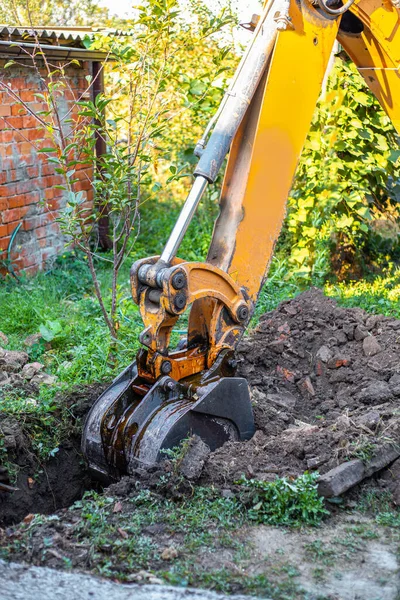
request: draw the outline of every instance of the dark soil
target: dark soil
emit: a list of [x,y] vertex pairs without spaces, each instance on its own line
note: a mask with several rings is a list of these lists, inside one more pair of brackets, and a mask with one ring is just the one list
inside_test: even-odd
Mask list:
[[386,442],[400,444],[400,320],[369,314],[358,308],[342,308],[317,289],[311,289],[293,300],[282,303],[277,309],[262,316],[256,329],[243,340],[238,350],[240,364],[239,375],[247,378],[251,388],[257,432],[251,441],[243,443],[228,443],[210,455],[202,475],[201,482],[228,485],[244,475],[268,480],[280,476],[296,476],[307,470],[318,469],[322,474],[350,458],[368,459],[372,455],[376,446]]
[[19,489],[11,494],[0,491],[0,526],[18,522],[30,513],[48,514],[68,506],[81,497],[85,491],[99,485],[88,476],[80,448],[80,437],[82,420],[92,404],[104,389],[103,385],[92,385],[78,390],[58,400],[58,404],[68,407],[71,423],[70,434],[60,446],[55,456],[46,461],[41,461],[34,452],[29,434],[29,426],[10,416],[0,414],[0,433],[8,453],[8,460],[12,462],[18,473],[14,486]]
[[[222,489],[234,489],[234,483],[244,475],[268,481],[283,476],[294,477],[308,470],[323,473],[351,458],[371,459],[377,447],[386,444],[400,444],[400,320],[369,314],[360,309],[341,308],[318,289],[311,289],[293,300],[282,303],[277,309],[262,316],[258,325],[241,343],[238,350],[239,372],[250,384],[256,427],[255,437],[247,442],[230,442],[204,458],[204,466],[191,481],[182,484],[182,478],[169,477],[163,491],[166,496],[179,496],[191,489],[194,481],[202,485],[212,484]],[[75,423],[70,435],[53,458],[44,464],[39,464],[31,451],[28,433],[9,417],[0,417],[0,428],[9,428],[9,441],[14,448],[14,461],[20,468],[17,485],[20,490],[11,495],[0,492],[0,525],[15,522],[29,513],[49,513],[70,505],[95,483],[88,477],[80,450],[81,419],[104,388],[93,385],[63,399],[69,407]],[[139,487],[156,487],[160,492],[159,479],[164,471],[176,471],[176,466],[166,460],[164,465],[122,480],[112,488],[113,495],[128,496]],[[400,483],[386,469],[381,485],[392,490]]]

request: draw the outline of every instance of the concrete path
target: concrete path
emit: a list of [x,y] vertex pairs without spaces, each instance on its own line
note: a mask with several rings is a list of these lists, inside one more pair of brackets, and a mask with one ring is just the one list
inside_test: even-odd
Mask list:
[[0,560],[0,600],[251,600],[250,596],[226,596],[207,591],[154,585],[122,584],[115,583],[85,574],[59,571],[47,568],[37,567],[30,567],[13,563],[6,563]]

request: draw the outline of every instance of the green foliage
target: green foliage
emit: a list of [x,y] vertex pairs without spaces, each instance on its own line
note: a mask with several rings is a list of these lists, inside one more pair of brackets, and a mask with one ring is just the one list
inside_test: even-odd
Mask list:
[[400,507],[393,507],[393,496],[389,490],[373,489],[375,488],[369,489],[367,486],[361,493],[358,501],[357,508],[360,512],[372,514],[377,524],[398,529],[400,526]]
[[[38,397],[34,399],[23,392],[4,387],[0,395],[0,413],[15,417],[18,421],[22,430],[29,440],[30,445],[29,450],[31,458],[35,458],[38,464],[55,455],[58,451],[60,444],[71,436],[72,431],[78,432],[81,423],[76,420],[63,402],[58,402],[52,391],[47,388],[43,387]],[[5,461],[12,465],[13,455],[6,452]],[[2,433],[0,421],[0,442]]]
[[[93,289],[111,337],[116,342],[121,330],[119,315],[121,311],[120,280],[121,269],[140,232],[140,210],[143,204],[161,195],[169,199],[177,192],[180,201],[191,183],[185,152],[193,144],[197,126],[215,108],[222,96],[227,74],[237,58],[223,39],[215,36],[235,21],[231,12],[223,8],[217,15],[198,0],[190,0],[190,14],[175,0],[143,0],[142,4],[136,7],[135,18],[130,24],[133,36],[98,35],[95,40],[85,39],[86,46],[112,53],[114,59],[105,68],[107,94],[98,94],[94,100],[87,100],[84,94],[77,96],[67,112],[62,110],[67,94],[74,94],[66,74],[67,67],[80,61],[75,61],[55,67],[48,62],[38,40],[30,55],[33,67],[40,78],[41,93],[35,94],[44,106],[35,116],[48,141],[45,147],[35,149],[47,158],[62,181],[56,187],[63,192],[65,205],[60,212],[57,220],[69,243],[84,252],[93,282]],[[104,299],[97,264],[99,246],[111,251],[101,259],[112,264],[111,301]],[[94,167],[90,176],[95,198],[93,203],[82,187],[82,181],[87,175],[87,167]],[[43,338],[49,341],[57,335],[51,326],[42,323]],[[105,149],[98,153],[97,143],[98,139],[105,140]],[[93,82],[91,76],[87,76],[88,92]],[[203,251],[209,237],[203,236]],[[187,136],[187,129],[192,129],[192,137]],[[179,154],[183,148],[185,161]],[[171,146],[180,149],[171,152]]]
[[[171,584],[183,586],[200,586],[229,593],[242,592],[278,600],[285,600],[303,597],[303,593],[293,580],[299,573],[295,567],[287,563],[281,564],[279,572],[269,569],[267,573],[252,572],[248,568],[248,547],[242,527],[249,524],[248,515],[239,501],[220,497],[219,491],[212,488],[195,487],[192,496],[174,502],[139,486],[128,498],[116,498],[108,494],[88,493],[64,514],[47,516],[37,515],[29,525],[21,523],[18,527],[18,534],[7,538],[0,549],[0,557],[23,560],[27,555],[31,556],[38,537],[44,537],[45,542],[39,553],[34,554],[39,564],[58,552],[57,537],[49,535],[49,529],[56,523],[57,532],[68,530],[67,541],[62,550],[63,560],[58,566],[68,568],[73,564],[77,546],[90,548],[84,568],[114,579],[132,581],[134,575],[140,570],[146,570]],[[171,561],[162,560],[161,556],[166,543],[172,543],[177,552],[177,557]],[[227,554],[232,558],[228,561],[223,557]]]
[[346,283],[327,284],[324,291],[328,295],[336,299],[340,305],[350,307],[359,307],[373,314],[382,314],[400,319],[400,271],[398,270],[386,276],[379,276],[372,280],[363,280],[354,282]]
[[378,220],[386,220],[395,233],[391,245],[392,250],[399,242],[398,229],[394,223],[398,213],[396,206],[400,197],[398,139],[392,124],[370,92],[353,65],[338,60],[330,76],[327,91],[318,106],[305,146],[289,202],[286,244],[291,247],[290,260],[294,273],[301,279],[319,281],[331,272],[331,260],[336,261],[335,269],[342,277],[347,275],[342,263],[359,263],[373,233],[379,236]]
[[[162,498],[146,489],[133,493],[130,499],[123,502],[122,511],[113,517],[114,498],[94,493],[89,493],[72,507],[73,512],[80,512],[81,523],[76,530],[81,543],[89,541],[93,548],[95,555],[94,565],[103,575],[123,577],[132,569],[148,568],[152,565],[160,568],[162,564],[160,560],[160,548],[144,534],[144,530],[151,525],[161,524],[166,532],[179,535],[182,540],[182,550],[189,555],[204,546],[214,547],[220,536],[241,526],[244,520],[244,516],[240,503],[234,500],[221,498],[213,488],[194,488],[193,497],[177,502]],[[107,551],[111,546],[113,550],[111,559]],[[121,528],[128,535],[120,536]],[[229,538],[228,545],[234,545],[234,541]]]
[[324,499],[317,494],[317,481],[319,473],[306,473],[292,481],[285,478],[279,478],[271,482],[243,478],[239,483],[252,492],[249,514],[250,518],[259,523],[274,525],[300,526],[305,525],[318,525],[328,512],[324,507]]
[[45,26],[75,26],[98,25],[105,22],[108,16],[108,9],[99,5],[96,0],[45,0],[44,2],[40,0],[8,0],[0,5],[0,22],[15,26],[21,25],[26,26],[36,25]]
[[398,528],[400,528],[400,512],[398,509],[397,511],[391,510],[391,511],[379,513],[376,517],[376,522],[381,525]]

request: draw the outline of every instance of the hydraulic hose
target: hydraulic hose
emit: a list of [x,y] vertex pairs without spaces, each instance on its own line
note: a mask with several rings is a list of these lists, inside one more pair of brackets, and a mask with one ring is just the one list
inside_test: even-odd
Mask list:
[[327,5],[324,0],[317,0],[318,6],[326,13],[333,16],[339,16],[343,14],[349,10],[349,9],[353,4],[355,0],[348,0],[342,7],[335,9],[332,8]]
[[10,274],[16,279],[18,280],[18,277],[16,273],[12,264],[11,255],[12,247],[16,236],[18,232],[22,225],[21,221],[16,227],[13,232],[10,239],[7,249],[7,269]]

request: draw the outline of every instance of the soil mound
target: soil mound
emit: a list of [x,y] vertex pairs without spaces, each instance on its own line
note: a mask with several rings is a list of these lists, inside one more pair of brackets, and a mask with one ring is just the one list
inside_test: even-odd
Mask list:
[[322,474],[353,457],[368,461],[374,455],[376,448],[386,444],[400,444],[400,320],[377,315],[371,315],[358,308],[342,308],[317,289],[310,289],[293,300],[284,302],[275,310],[262,316],[256,329],[242,341],[238,349],[239,375],[245,377],[250,384],[257,431],[253,439],[245,443],[228,443],[210,455],[202,474],[202,483],[213,482],[219,485],[231,484],[243,475],[269,480],[279,476],[295,476],[307,470],[318,469]]

